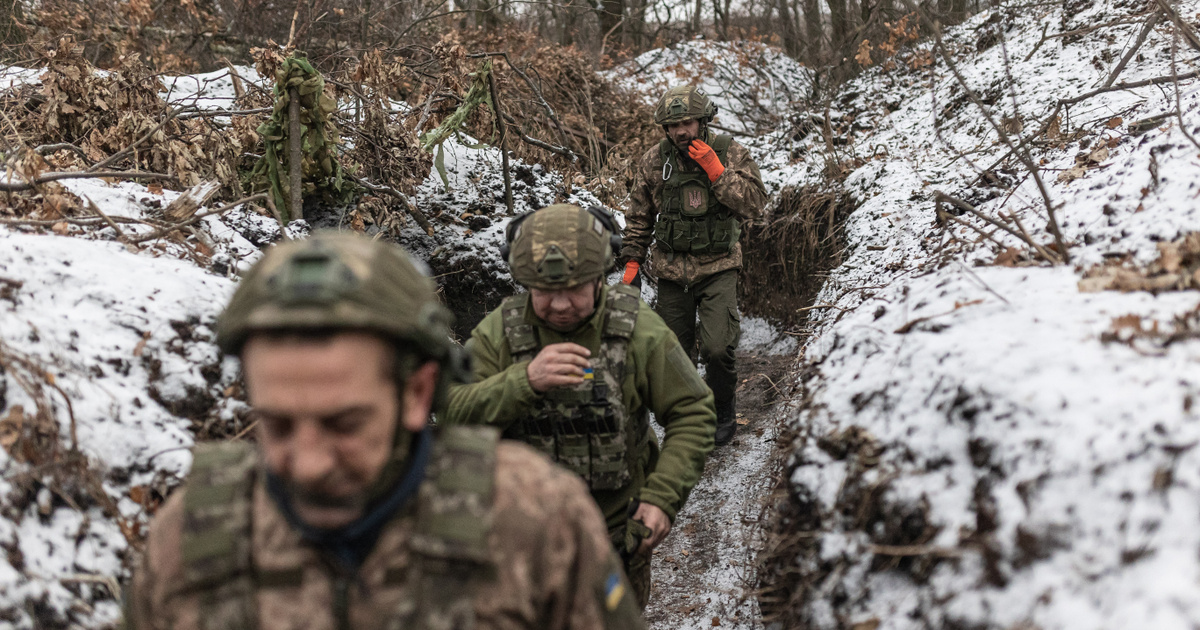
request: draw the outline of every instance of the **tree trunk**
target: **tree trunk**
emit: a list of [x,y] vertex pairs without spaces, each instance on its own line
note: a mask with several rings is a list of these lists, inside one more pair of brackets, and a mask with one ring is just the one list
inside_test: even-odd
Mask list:
[[691,33],[696,34],[701,32],[702,24],[702,0],[695,0],[695,8],[692,22]]
[[808,64],[819,65],[821,58],[823,32],[822,15],[819,0],[803,0],[803,12],[805,24],[806,38],[805,46]]
[[844,52],[842,48],[846,42],[849,28],[847,10],[847,0],[826,0],[830,13],[831,35],[831,52],[835,57],[833,61],[835,65],[841,63]]
[[792,12],[788,0],[777,0],[777,9],[782,23],[783,37],[785,50],[790,57],[798,58],[800,54],[800,44],[795,23],[792,17]]
[[610,47],[615,47],[613,43],[622,41],[622,35],[625,30],[624,25],[618,26],[625,14],[625,0],[601,0],[597,9],[599,31],[598,36],[602,41],[607,35]]

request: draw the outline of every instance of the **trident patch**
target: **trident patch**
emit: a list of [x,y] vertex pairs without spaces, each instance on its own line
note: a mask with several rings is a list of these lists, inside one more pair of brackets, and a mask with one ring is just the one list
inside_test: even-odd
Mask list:
[[687,198],[686,200],[689,210],[697,210],[703,205],[704,201],[702,191],[694,189],[687,191]]

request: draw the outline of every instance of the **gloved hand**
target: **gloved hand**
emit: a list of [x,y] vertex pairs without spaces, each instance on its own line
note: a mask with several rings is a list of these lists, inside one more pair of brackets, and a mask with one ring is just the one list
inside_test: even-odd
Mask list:
[[639,275],[640,263],[632,260],[626,263],[623,276],[621,282],[624,284],[629,284],[640,287],[641,285]]
[[697,162],[706,173],[711,182],[715,182],[725,170],[714,150],[706,143],[698,139],[692,141],[688,148],[690,157]]

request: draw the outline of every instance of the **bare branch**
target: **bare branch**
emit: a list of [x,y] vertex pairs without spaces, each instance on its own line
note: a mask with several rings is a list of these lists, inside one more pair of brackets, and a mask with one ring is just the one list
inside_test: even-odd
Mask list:
[[174,176],[158,173],[134,171],[73,171],[71,172],[55,172],[45,173],[29,181],[20,182],[0,181],[0,192],[16,192],[32,189],[41,184],[68,179],[101,178],[157,179],[176,180]]

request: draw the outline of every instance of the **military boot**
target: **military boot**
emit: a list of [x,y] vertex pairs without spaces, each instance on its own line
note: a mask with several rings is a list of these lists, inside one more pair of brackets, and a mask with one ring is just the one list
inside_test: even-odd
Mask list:
[[721,402],[716,404],[717,424],[715,438],[715,445],[721,446],[729,443],[733,438],[736,432],[738,425],[736,419],[736,401],[732,396],[730,400]]

